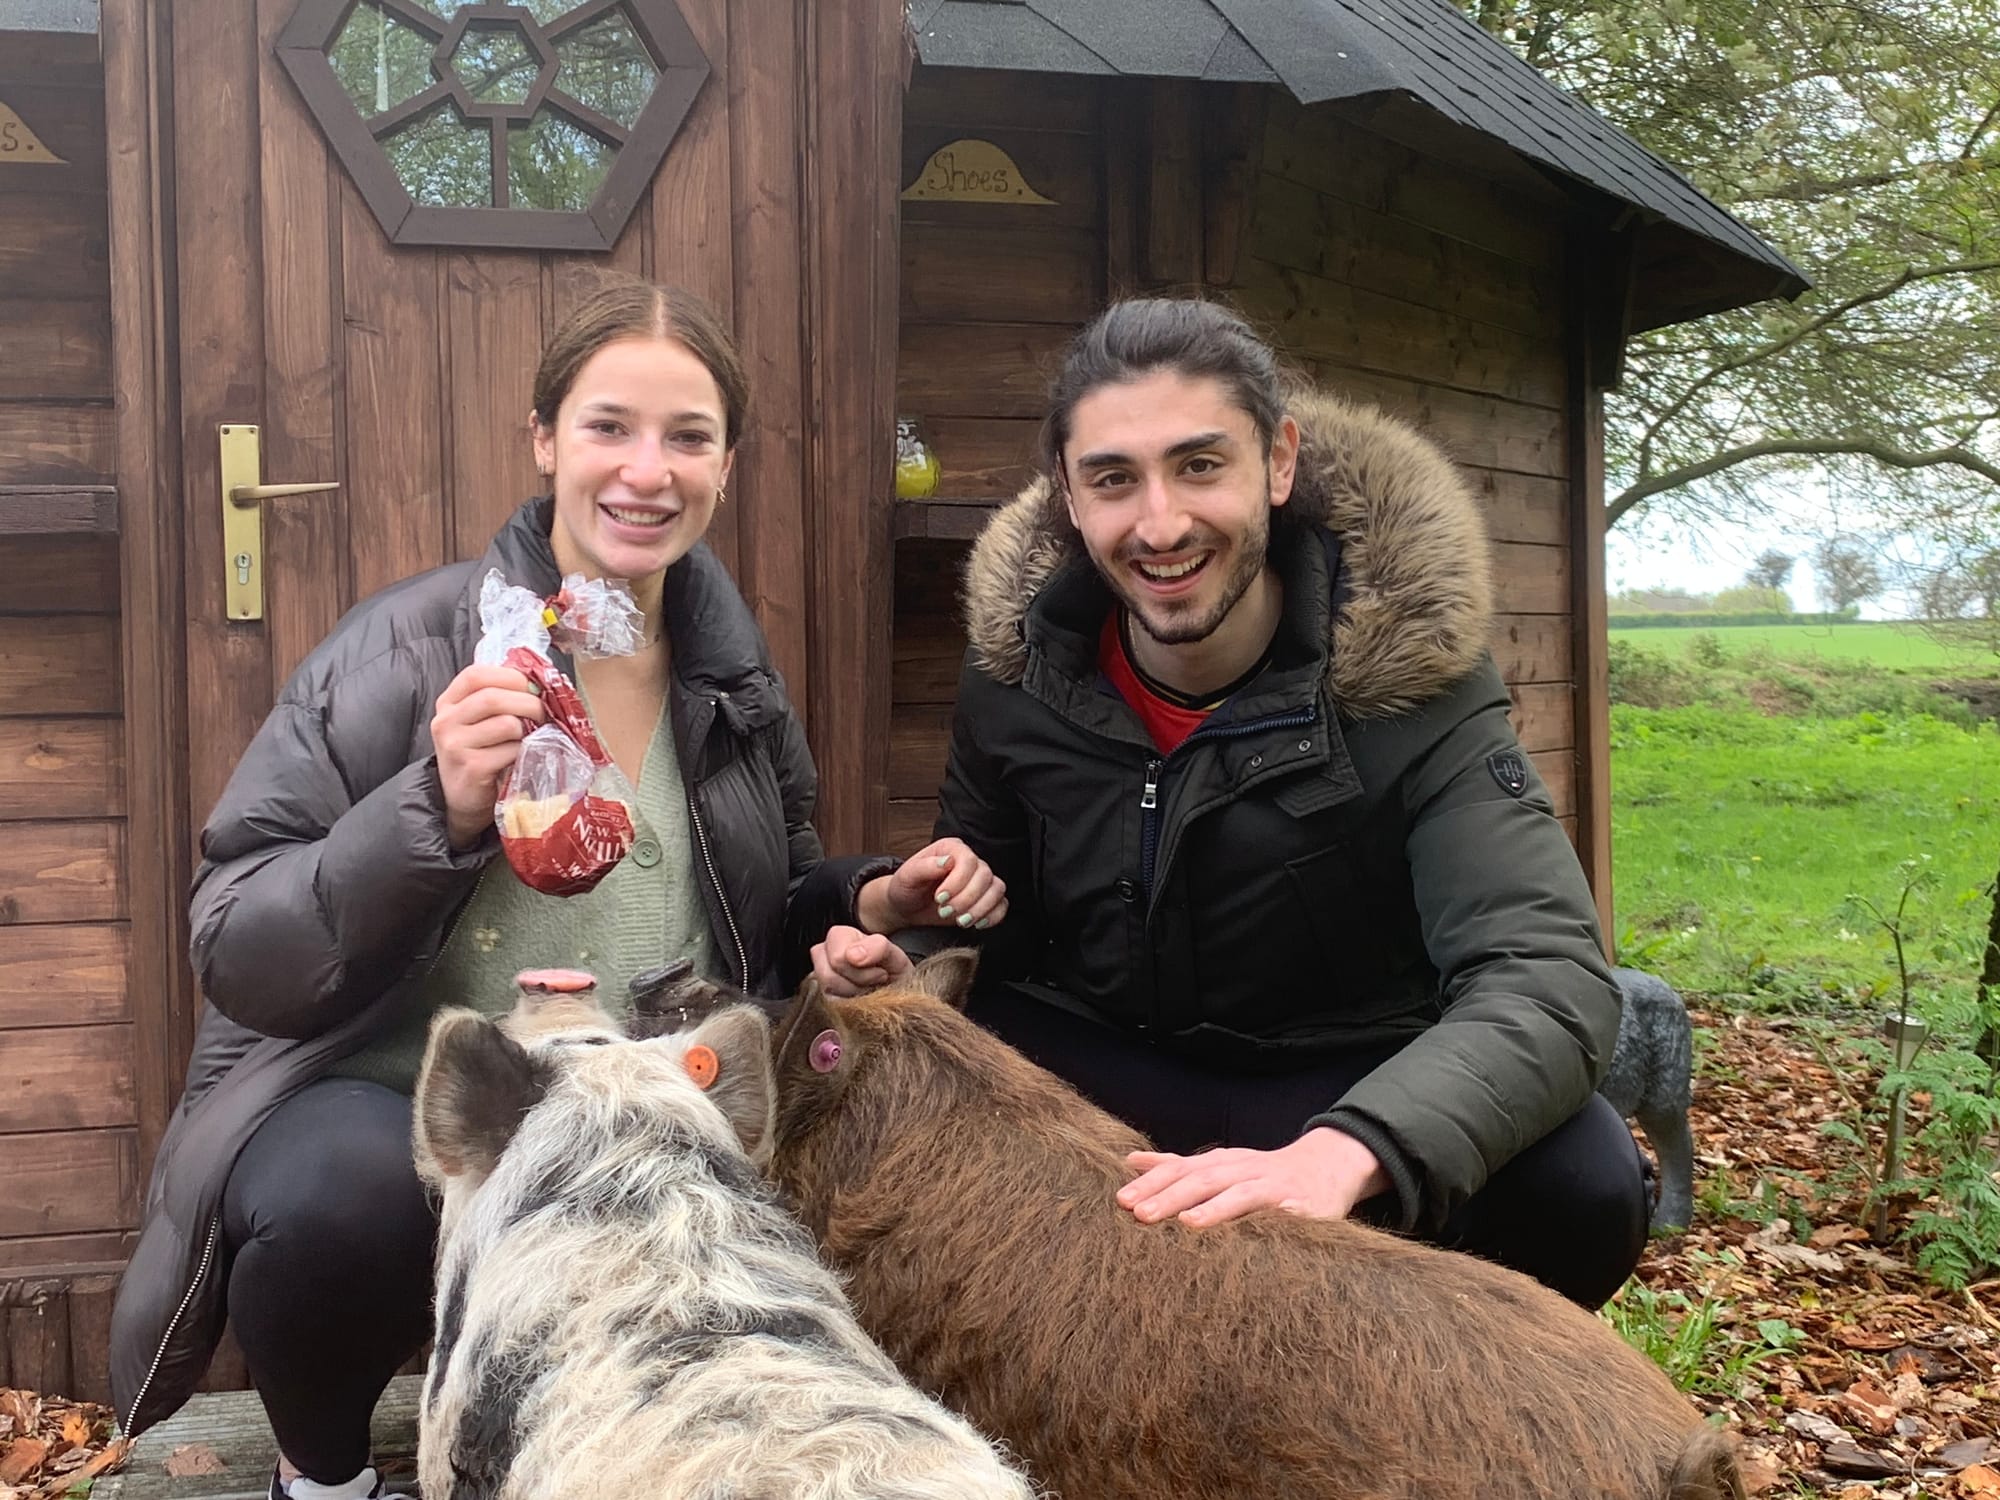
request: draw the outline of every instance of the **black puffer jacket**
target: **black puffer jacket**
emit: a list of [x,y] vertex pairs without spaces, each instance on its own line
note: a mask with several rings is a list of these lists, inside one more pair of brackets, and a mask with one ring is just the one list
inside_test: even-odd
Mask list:
[[[429,723],[438,694],[473,657],[480,583],[490,568],[542,594],[561,582],[549,542],[552,504],[544,498],[517,511],[479,563],[450,566],[398,584],[357,606],[298,668],[235,770],[204,830],[191,916],[193,961],[207,999],[181,1103],[159,1149],[140,1240],[118,1291],[112,1330],[112,1381],[123,1430],[133,1435],[175,1411],[195,1386],[221,1334],[226,1272],[218,1228],[219,1197],[238,1150],[278,1103],[363,1042],[414,993],[484,865],[499,854],[496,834],[463,853],[450,848]],[[691,810],[701,884],[717,946],[742,989],[771,996],[798,977],[810,945],[833,923],[851,921],[858,886],[893,860],[826,860],[811,820],[817,783],[809,753],[754,619],[720,563],[700,545],[668,572],[663,603],[673,652],[668,705]]]
[[1443,455],[1404,425],[1324,397],[1294,403],[1305,439],[1295,491],[1272,534],[1285,602],[1270,665],[1167,757],[1097,666],[1099,632],[1111,600],[1053,497],[1038,487],[997,514],[967,568],[969,638],[937,833],[962,837],[1008,881],[1010,917],[985,937],[981,973],[1222,1068],[1281,1070],[1351,1049],[1408,1044],[1309,1124],[1333,1124],[1368,1143],[1394,1179],[1404,1224],[1435,1227],[1507,1159],[1582,1108],[1610,1059],[1620,1017],[1583,872],[1508,721],[1509,695],[1485,650],[1491,624],[1486,538],[1474,498]]

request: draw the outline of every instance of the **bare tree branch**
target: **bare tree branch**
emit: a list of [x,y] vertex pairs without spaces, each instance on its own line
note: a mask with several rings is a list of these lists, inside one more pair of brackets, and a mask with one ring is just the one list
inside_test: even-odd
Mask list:
[[1639,469],[1643,479],[1649,474],[1653,442],[1664,425],[1687,408],[1694,398],[1729,374],[1782,353],[1860,307],[1886,299],[1915,282],[1948,276],[1976,274],[2000,269],[2000,258],[1974,262],[1952,262],[1921,268],[1909,265],[1889,282],[1856,295],[1825,310],[1782,337],[1712,366],[1649,422],[1638,446]]
[[2000,98],[1993,104],[1970,134],[1960,153],[1960,161],[1971,160],[1978,143],[1987,130],[2000,118]]
[[1723,451],[1703,460],[1636,482],[1606,504],[1606,526],[1616,525],[1632,507],[1649,498],[1755,459],[1777,456],[1867,456],[1890,467],[1911,470],[1941,465],[1959,465],[2000,486],[2000,467],[1965,447],[1956,445],[1919,452],[1899,448],[1878,439],[1770,439]]
[[[1858,191],[1913,181],[1925,175],[1925,168],[1910,168],[1829,179],[1804,178],[1759,192],[1742,193],[1732,200],[1734,204],[1780,201],[1800,203],[1812,203]],[[1955,175],[1969,175],[2000,169],[2000,160],[1962,156],[1949,161],[1934,164],[1928,169]]]

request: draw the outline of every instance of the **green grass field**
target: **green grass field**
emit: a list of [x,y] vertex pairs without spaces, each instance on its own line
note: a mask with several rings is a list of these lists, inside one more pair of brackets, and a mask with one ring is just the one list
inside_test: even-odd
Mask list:
[[2000,725],[1970,728],[1921,716],[1854,715],[1842,718],[1786,718],[1706,707],[1649,709],[1614,707],[1612,766],[1615,929],[1626,961],[1655,970],[1685,988],[1800,1000],[1831,992],[1865,995],[1886,989],[1895,966],[1886,938],[1852,898],[1858,894],[1892,910],[1909,867],[1925,873],[1910,907],[1911,960],[1936,1003],[1963,1014],[1987,918],[1986,892],[2000,863]]
[[1892,669],[1983,676],[2000,674],[2000,662],[1990,650],[1942,641],[1921,626],[1891,622],[1873,622],[1844,625],[1800,625],[1618,629],[1614,617],[1609,638],[1650,651],[1685,657],[1689,644],[1697,635],[1712,635],[1730,655],[1738,655],[1752,648],[1763,648],[1779,659],[1861,660]]

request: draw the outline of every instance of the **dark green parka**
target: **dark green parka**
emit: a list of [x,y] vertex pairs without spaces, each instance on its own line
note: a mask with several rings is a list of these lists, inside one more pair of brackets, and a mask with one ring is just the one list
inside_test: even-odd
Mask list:
[[1405,1225],[1435,1227],[1509,1158],[1582,1108],[1610,1060],[1620,1016],[1589,891],[1571,846],[1507,718],[1511,700],[1486,649],[1491,626],[1489,549],[1475,498],[1446,457],[1412,430],[1371,410],[1317,397],[1294,405],[1305,439],[1292,502],[1274,515],[1271,553],[1286,599],[1270,665],[1167,757],[1098,669],[1098,634],[1111,599],[1047,486],[1036,486],[999,513],[981,537],[966,573],[969,641],[937,831],[964,838],[1008,881],[1010,916],[987,937],[981,980],[1022,982],[1047,1000],[1150,1037],[1159,1046],[1227,1068],[1279,1071],[1355,1048],[1408,1044],[1315,1119],[1370,1144],[1395,1182]]

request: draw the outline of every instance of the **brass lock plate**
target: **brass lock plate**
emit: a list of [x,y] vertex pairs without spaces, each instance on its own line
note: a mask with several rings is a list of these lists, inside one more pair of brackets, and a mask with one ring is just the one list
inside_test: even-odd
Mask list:
[[254,489],[262,479],[259,428],[253,424],[222,424],[220,428],[220,482],[226,619],[252,621],[264,618],[264,562],[262,505],[254,501],[245,505],[232,500],[232,491]]

